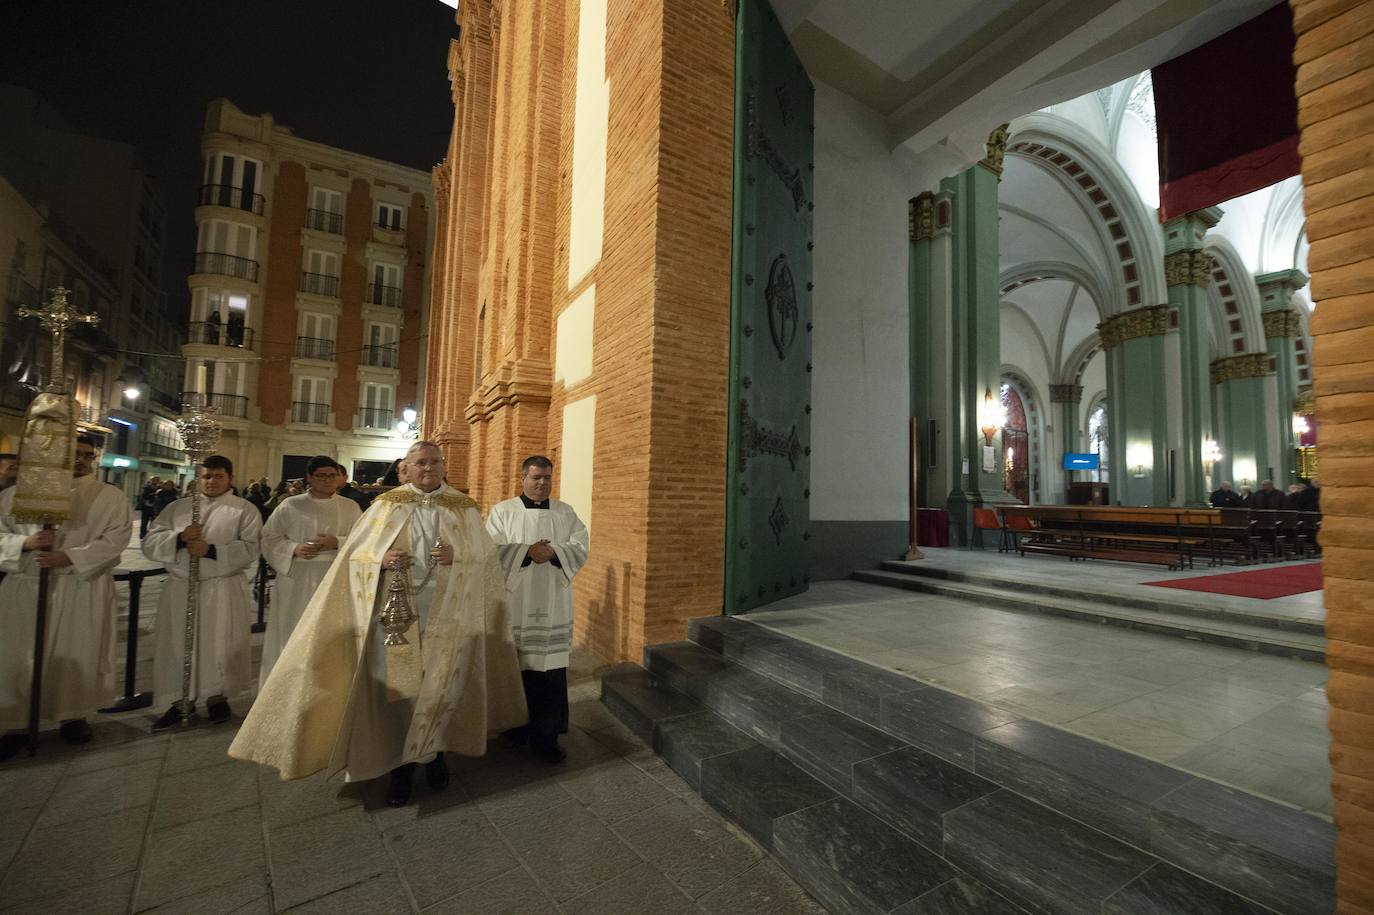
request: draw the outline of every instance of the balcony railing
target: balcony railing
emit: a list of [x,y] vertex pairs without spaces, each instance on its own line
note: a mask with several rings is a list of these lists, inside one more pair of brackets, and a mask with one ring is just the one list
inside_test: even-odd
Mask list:
[[221,393],[201,393],[184,391],[181,395],[182,403],[203,403],[215,408],[221,416],[240,418],[245,418],[247,413],[247,400],[245,396]]
[[78,422],[93,425],[104,426],[107,422],[105,411],[96,405],[78,403],[75,406],[75,418]]
[[142,450],[145,455],[162,457],[181,462],[185,457],[184,450],[173,444],[162,441],[145,441],[142,445]]
[[176,394],[155,388],[151,389],[151,396],[154,402],[172,411],[179,411],[181,407],[181,403]]
[[212,205],[238,209],[262,215],[265,198],[262,194],[244,192],[242,188],[218,184],[210,184],[201,186],[199,201],[200,205]]
[[216,274],[240,278],[256,283],[258,277],[259,265],[256,261],[232,255],[214,252],[203,252],[195,254],[192,273]]
[[214,345],[249,349],[253,349],[253,330],[233,322],[226,324],[219,322],[191,322],[188,331],[188,343]]
[[338,297],[339,283],[339,278],[332,275],[304,272],[301,281],[301,291],[313,294],[332,297]]
[[322,425],[328,424],[330,408],[328,403],[293,402],[292,406],[291,417],[292,422]]
[[295,357],[329,361],[333,361],[335,357],[335,341],[327,339],[299,336],[296,339]]
[[393,411],[389,409],[373,408],[359,408],[356,428],[386,430],[391,428],[393,417]]
[[363,361],[365,365],[372,367],[389,368],[393,369],[398,367],[398,352],[395,344],[382,345],[366,347],[363,351]]
[[313,208],[306,211],[306,228],[334,234],[342,234],[342,214]]
[[390,307],[400,307],[402,289],[398,287],[373,283],[368,286],[367,303]]

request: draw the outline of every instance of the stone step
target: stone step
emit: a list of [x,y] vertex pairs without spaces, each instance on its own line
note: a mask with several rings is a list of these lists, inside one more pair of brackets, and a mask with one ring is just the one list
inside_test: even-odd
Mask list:
[[[693,642],[656,646],[648,652],[651,670],[667,684],[695,692],[710,711],[718,711],[815,780],[932,851],[949,847],[950,814],[998,792],[1012,793],[1098,837],[1095,841],[1121,844],[1151,857],[1151,869],[1132,875],[1130,894],[1096,901],[1113,911],[1151,911],[1146,901],[1184,894],[1192,879],[1206,878],[1200,900],[1234,895],[1239,912],[1253,900],[1279,912],[1310,913],[1334,896],[1334,827],[1321,818],[963,696],[864,663],[738,618],[715,617],[691,622]],[[777,693],[802,680],[812,694],[793,689],[789,700]],[[1013,892],[1013,899],[1034,909],[1034,903]],[[1078,836],[1068,825],[1058,825],[1064,836]]]
[[[1104,602],[1123,607],[1233,622],[1319,636],[1324,635],[1325,629],[1321,621],[1283,613],[1279,605],[1265,606],[1263,612],[1252,613],[1218,606],[1203,593],[1197,591],[1191,599],[1183,592],[1160,589],[1158,595],[1145,596],[1110,584],[1094,585],[1093,595]],[[1026,579],[992,569],[977,571],[950,568],[922,561],[889,560],[881,562],[880,569],[916,577],[1014,590],[1019,593],[1031,593],[1074,600],[1083,599],[1084,587]]]
[[1116,626],[1319,663],[1324,663],[1325,636],[1305,632],[1196,614],[1134,608],[1118,603],[1116,598],[1099,602],[1073,598],[1013,590],[1000,586],[953,581],[888,570],[860,570],[851,576],[857,581],[971,601],[986,607],[1051,615]]

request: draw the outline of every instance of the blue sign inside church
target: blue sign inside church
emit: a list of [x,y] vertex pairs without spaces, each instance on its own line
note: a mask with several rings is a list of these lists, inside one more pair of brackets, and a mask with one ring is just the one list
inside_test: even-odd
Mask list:
[[1065,453],[1063,460],[1063,469],[1067,471],[1091,471],[1099,469],[1099,455],[1094,453]]

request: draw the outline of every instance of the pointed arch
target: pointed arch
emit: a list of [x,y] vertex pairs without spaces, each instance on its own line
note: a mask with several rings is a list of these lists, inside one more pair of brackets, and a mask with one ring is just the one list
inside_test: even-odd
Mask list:
[[1156,214],[1144,207],[1129,178],[1108,150],[1082,126],[1056,115],[1036,111],[1012,122],[1007,154],[1022,156],[1055,176],[1093,217],[1105,261],[1116,266],[1109,298],[1100,303],[1109,315],[1145,305],[1156,305],[1167,301],[1163,272],[1163,241]]
[[1239,252],[1228,239],[1220,235],[1208,234],[1204,239],[1203,250],[1213,257],[1212,282],[1208,284],[1208,296],[1213,305],[1214,327],[1219,333],[1216,343],[1221,352],[1214,352],[1214,359],[1244,353],[1257,353],[1266,351],[1266,345],[1261,314],[1261,297],[1255,280],[1246,268]]

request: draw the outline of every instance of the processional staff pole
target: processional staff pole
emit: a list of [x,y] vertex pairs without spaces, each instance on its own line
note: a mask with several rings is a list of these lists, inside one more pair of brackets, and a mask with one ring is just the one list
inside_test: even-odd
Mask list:
[[[201,508],[199,478],[199,467],[206,457],[214,451],[219,438],[221,429],[215,418],[216,408],[207,403],[204,392],[195,392],[183,406],[182,416],[177,422],[178,431],[192,466],[193,476],[190,484],[192,501],[192,524],[199,526],[201,519]],[[177,704],[181,717],[181,727],[189,727],[196,702],[191,696],[191,682],[198,618],[199,557],[191,553],[189,559],[187,600],[185,609],[182,695]]]
[[[51,333],[53,350],[49,384],[34,400],[27,412],[20,456],[21,461],[12,513],[19,523],[41,524],[44,531],[50,531],[70,517],[75,424],[73,399],[66,390],[64,364],[65,337],[69,326],[76,323],[97,324],[98,315],[78,311],[67,301],[68,289],[58,286],[51,289],[49,301],[37,308],[21,307],[15,312],[19,318],[35,318]],[[41,693],[46,641],[46,626],[51,570],[40,566],[36,607],[35,630],[28,727],[28,753],[36,753],[41,712]]]

